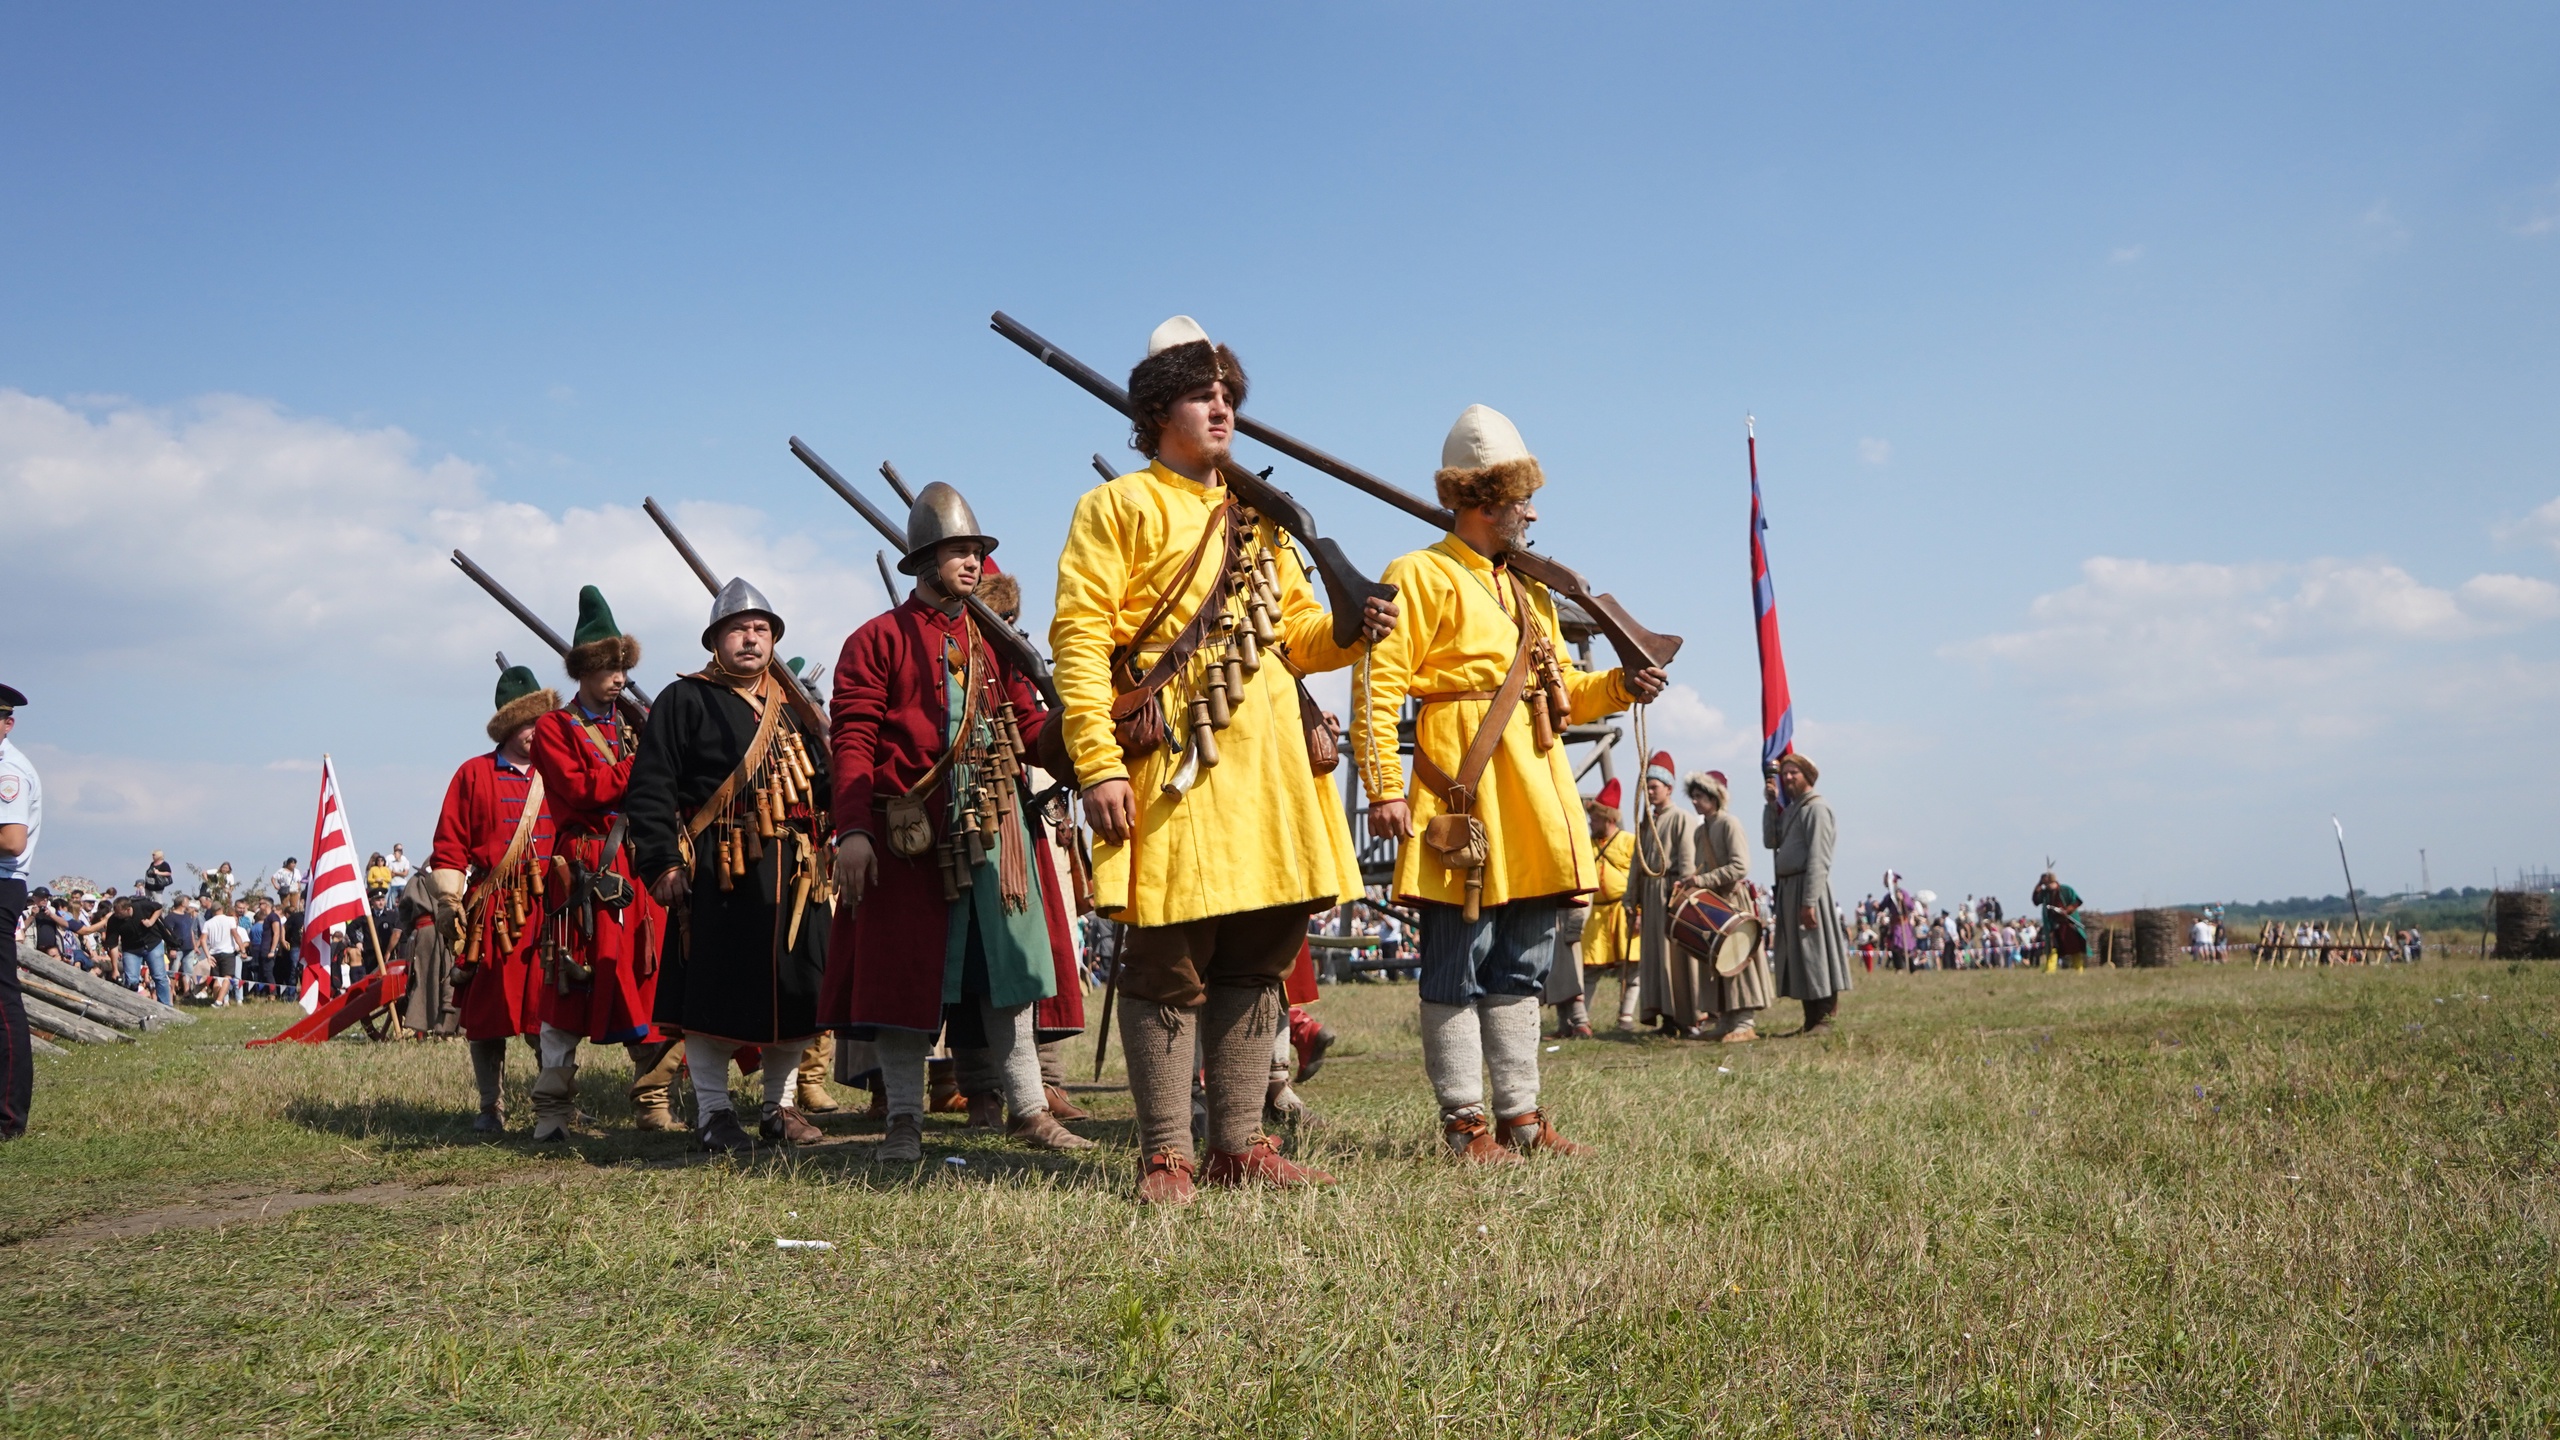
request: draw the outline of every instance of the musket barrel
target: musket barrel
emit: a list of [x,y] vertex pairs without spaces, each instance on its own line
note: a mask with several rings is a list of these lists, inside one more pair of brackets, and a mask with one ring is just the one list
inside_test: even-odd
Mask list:
[[[457,549],[450,554],[453,563],[565,660],[571,645],[463,552]],[[635,723],[645,721],[650,703],[648,695],[637,683],[626,681],[626,687],[618,703]]]
[[1091,456],[1091,463],[1096,471],[1104,481],[1108,482],[1117,478],[1111,467],[1098,452]]
[[902,503],[913,506],[915,502],[915,496],[908,488],[892,463],[884,459],[879,468],[879,472]]
[[708,591],[716,597],[721,587],[720,582],[688,540],[652,497],[644,497],[644,510],[658,526]]

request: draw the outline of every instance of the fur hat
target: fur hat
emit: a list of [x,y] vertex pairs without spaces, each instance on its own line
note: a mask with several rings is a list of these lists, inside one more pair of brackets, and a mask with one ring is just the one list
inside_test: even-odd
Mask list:
[[1009,610],[1018,613],[1021,606],[1021,592],[1019,580],[1010,574],[998,571],[992,571],[981,575],[976,594],[990,609],[1002,617]]
[[1667,786],[1676,786],[1680,783],[1676,766],[1668,751],[1658,751],[1648,761],[1643,777],[1648,782],[1658,780]]
[[1723,808],[1730,802],[1727,787],[1721,772],[1693,772],[1686,778],[1685,788],[1690,797],[1707,796],[1713,798],[1719,808]]
[[532,669],[518,664],[503,671],[496,686],[494,703],[497,708],[485,728],[493,743],[504,744],[509,736],[551,710],[559,708],[562,703],[557,691],[541,686]]
[[1799,769],[1803,772],[1808,788],[1818,783],[1819,772],[1818,767],[1800,752],[1791,751],[1776,762],[1776,768],[1781,771],[1791,766]]
[[1477,403],[1466,408],[1444,441],[1441,468],[1433,477],[1440,502],[1452,511],[1517,502],[1543,486],[1543,471],[1511,421],[1499,412]]
[[627,671],[636,667],[640,658],[639,641],[620,632],[608,604],[596,586],[583,586],[579,595],[579,619],[563,663],[570,678],[579,681],[588,675],[616,669]]
[[1150,334],[1147,357],[1130,373],[1128,392],[1133,419],[1132,445],[1151,458],[1156,454],[1163,418],[1183,395],[1214,382],[1224,381],[1230,403],[1239,410],[1244,406],[1249,380],[1235,355],[1224,345],[1213,342],[1192,317],[1177,315],[1163,322]]
[[1620,804],[1622,797],[1622,784],[1617,778],[1610,778],[1597,793],[1586,802],[1586,810],[1593,813],[1606,813],[1612,820],[1621,818]]

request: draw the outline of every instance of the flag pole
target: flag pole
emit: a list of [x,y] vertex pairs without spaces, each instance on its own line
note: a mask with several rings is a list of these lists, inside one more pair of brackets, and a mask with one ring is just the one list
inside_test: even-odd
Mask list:
[[2361,927],[2360,904],[2357,899],[2343,837],[2343,827],[2334,813],[2332,819],[2347,886],[2347,892],[2355,922]]

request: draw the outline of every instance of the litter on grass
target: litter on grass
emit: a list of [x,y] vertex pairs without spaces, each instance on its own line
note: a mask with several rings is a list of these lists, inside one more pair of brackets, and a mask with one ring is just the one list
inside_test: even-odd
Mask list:
[[821,1240],[791,1239],[776,1237],[774,1243],[777,1250],[800,1250],[831,1251],[835,1248],[834,1243]]

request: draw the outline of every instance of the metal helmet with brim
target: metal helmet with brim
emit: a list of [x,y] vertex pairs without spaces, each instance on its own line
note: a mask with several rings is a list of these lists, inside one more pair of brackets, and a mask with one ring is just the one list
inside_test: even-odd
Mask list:
[[732,578],[719,591],[713,601],[709,619],[700,641],[706,650],[715,649],[715,634],[727,620],[742,614],[761,614],[770,622],[773,640],[778,643],[785,631],[784,622],[763,594],[742,578]]
[[916,497],[907,519],[905,553],[897,568],[908,576],[917,576],[931,562],[939,546],[947,541],[969,539],[979,540],[985,553],[992,553],[999,542],[982,530],[969,503],[954,487],[939,481],[928,484]]

